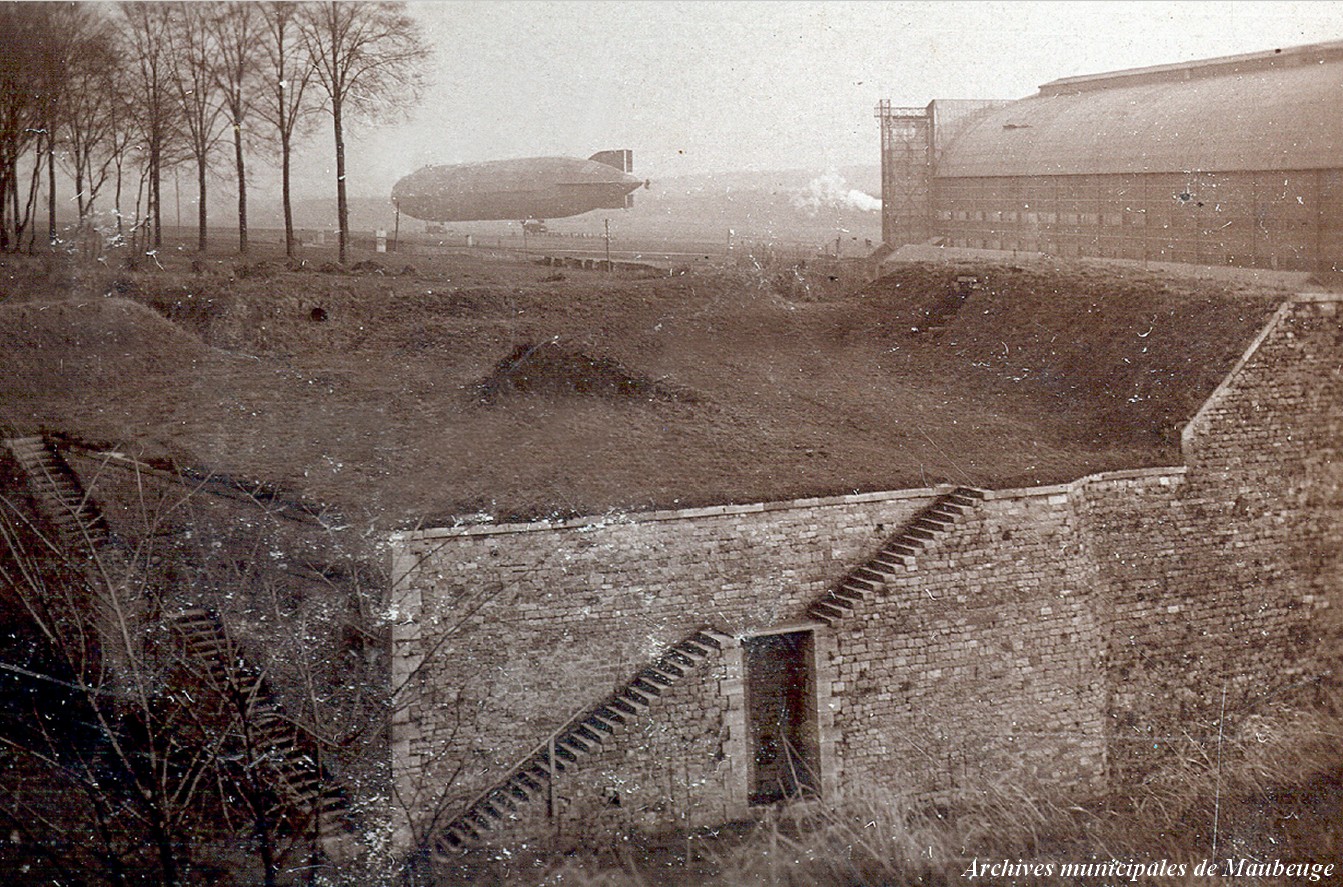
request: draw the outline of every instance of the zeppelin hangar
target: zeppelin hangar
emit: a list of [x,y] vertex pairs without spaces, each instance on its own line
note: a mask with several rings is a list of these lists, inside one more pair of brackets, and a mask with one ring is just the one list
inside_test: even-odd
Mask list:
[[1043,84],[1036,95],[1014,102],[937,100],[920,109],[878,105],[882,142],[883,239],[890,248],[920,242],[952,247],[1038,252],[1067,257],[1085,256],[1315,271],[1343,270],[1343,41],[1198,61],[1066,78]]

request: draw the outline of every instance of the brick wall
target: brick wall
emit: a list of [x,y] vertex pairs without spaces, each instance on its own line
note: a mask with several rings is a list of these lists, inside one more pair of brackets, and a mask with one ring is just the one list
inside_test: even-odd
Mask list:
[[[1343,577],[1343,406],[1343,335],[1337,301],[1300,298],[1283,306],[1244,360],[1188,426],[1183,467],[1108,473],[1055,487],[993,492],[900,575],[833,627],[804,622],[807,606],[869,557],[935,496],[930,490],[534,525],[429,531],[397,539],[392,603],[398,627],[398,681],[408,687],[394,726],[397,770],[415,816],[443,801],[449,807],[504,775],[506,766],[576,711],[601,699],[669,645],[705,624],[738,637],[791,625],[815,630],[817,731],[823,794],[837,800],[847,784],[929,796],[1003,779],[1090,791],[1140,774],[1177,742],[1200,742],[1226,721],[1307,687],[1325,668],[1321,639],[1336,636],[1331,606]],[[728,648],[720,661],[677,688],[654,717],[606,747],[570,778],[558,826],[571,832],[703,823],[744,815],[747,774],[740,649]]]

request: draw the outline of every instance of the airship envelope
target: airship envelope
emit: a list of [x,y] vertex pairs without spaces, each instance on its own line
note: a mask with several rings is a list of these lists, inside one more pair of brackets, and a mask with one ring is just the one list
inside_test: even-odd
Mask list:
[[393,188],[392,200],[400,212],[424,221],[541,220],[567,217],[598,209],[632,207],[632,191],[647,183],[632,176],[632,151],[625,150],[599,152],[587,160],[562,157],[544,157],[425,167],[401,179]]

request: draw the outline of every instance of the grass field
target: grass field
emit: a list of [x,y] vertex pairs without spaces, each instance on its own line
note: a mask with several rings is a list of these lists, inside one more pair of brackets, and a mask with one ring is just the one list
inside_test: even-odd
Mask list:
[[377,526],[443,522],[478,512],[500,519],[776,499],[956,482],[998,487],[1068,480],[1095,470],[1176,462],[1178,427],[1223,376],[1282,295],[1081,265],[907,264],[869,285],[836,284],[821,270],[745,262],[668,276],[605,274],[459,255],[352,271],[288,270],[279,261],[193,260],[183,254],[128,270],[49,259],[6,257],[0,275],[0,420],[22,429],[44,429],[174,462],[271,482]]

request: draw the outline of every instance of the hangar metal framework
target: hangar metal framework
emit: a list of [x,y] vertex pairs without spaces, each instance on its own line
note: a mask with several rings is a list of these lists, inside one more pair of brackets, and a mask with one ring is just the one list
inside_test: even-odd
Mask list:
[[883,238],[889,246],[933,242],[948,246],[1296,270],[1341,270],[1343,257],[1343,41],[1063,79],[1044,84],[1036,95],[1014,102],[933,101],[923,109],[877,105],[882,134]]

